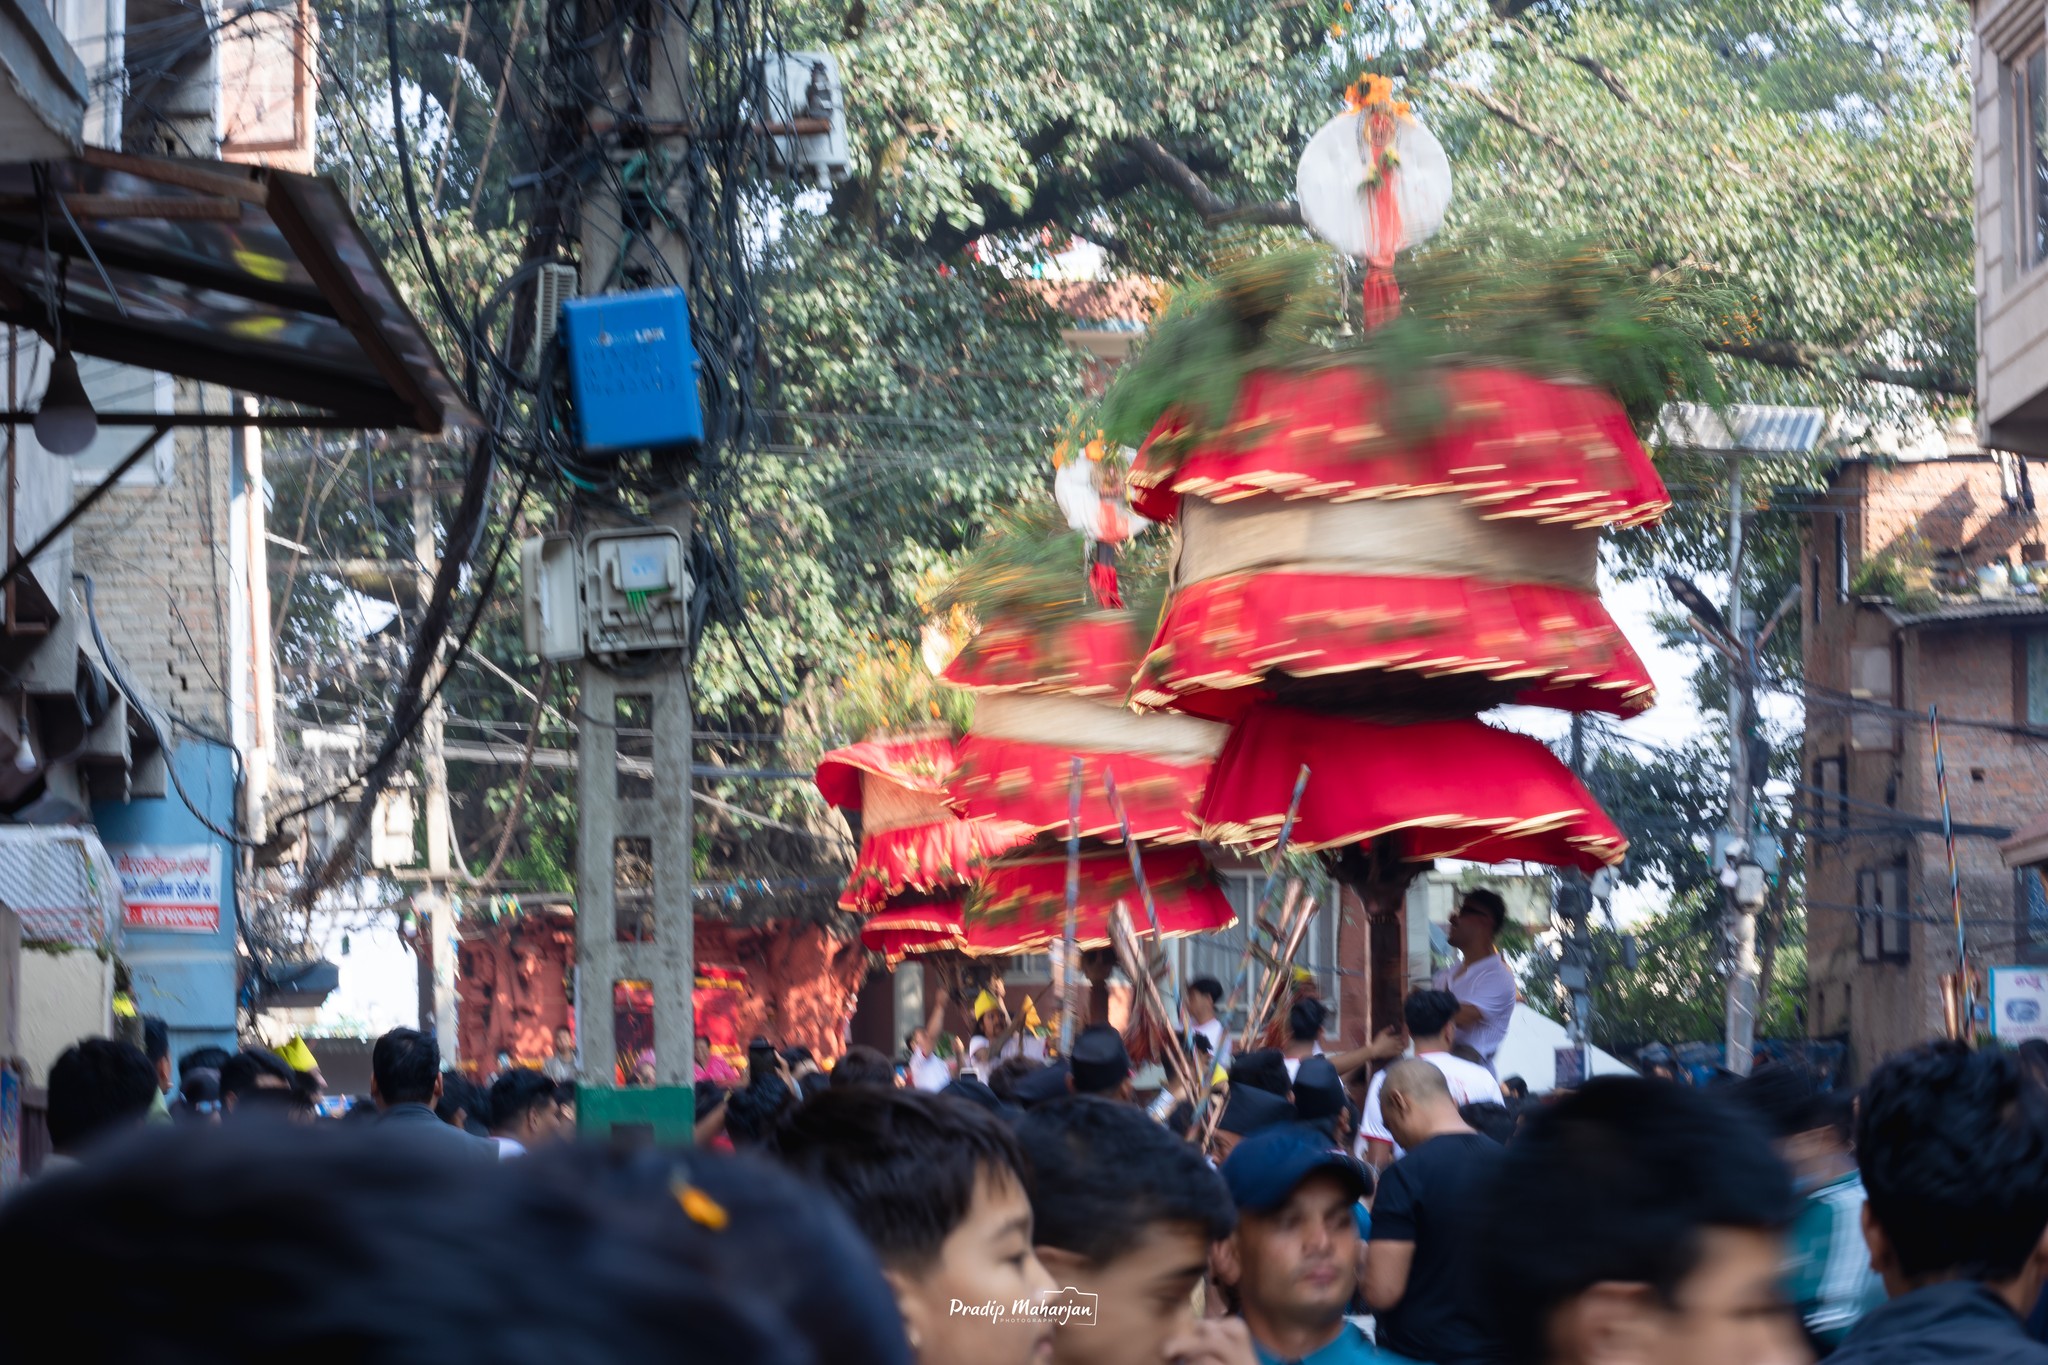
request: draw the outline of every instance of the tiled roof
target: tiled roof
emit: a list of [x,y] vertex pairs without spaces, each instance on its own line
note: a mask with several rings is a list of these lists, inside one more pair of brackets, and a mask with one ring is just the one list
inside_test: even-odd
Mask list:
[[1124,277],[1104,280],[1035,280],[1026,282],[1027,287],[1046,301],[1080,323],[1118,330],[1141,330],[1148,324],[1164,293],[1162,282],[1143,277]]
[[1895,607],[1887,607],[1886,611],[1895,626],[1909,626],[2006,618],[2048,617],[2048,596],[2021,596],[2005,598],[1964,598],[1943,602],[1926,610],[1907,612]]

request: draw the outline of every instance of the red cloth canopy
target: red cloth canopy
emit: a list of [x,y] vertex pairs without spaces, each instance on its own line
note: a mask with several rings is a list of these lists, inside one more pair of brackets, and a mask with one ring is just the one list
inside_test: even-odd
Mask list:
[[887,814],[887,823],[870,809],[857,856],[838,904],[851,912],[878,912],[900,897],[936,895],[959,887],[988,861],[1029,841],[1035,831],[1027,826],[1003,819],[964,820],[946,804],[946,782],[955,769],[955,741],[944,735],[882,738],[831,751],[820,760],[815,779],[828,802],[841,809],[863,811],[872,798]]
[[1230,421],[1220,434],[1173,462],[1160,458],[1158,438],[1182,429],[1182,418],[1170,412],[1141,451],[1129,477],[1132,507],[1153,520],[1172,520],[1183,494],[1224,502],[1261,495],[1338,501],[1449,495],[1486,508],[1487,517],[1522,517],[1581,528],[1651,525],[1671,506],[1669,497],[1621,406],[1602,390],[1495,369],[1454,370],[1442,378],[1449,415],[1435,435],[1417,442],[1397,442],[1388,435],[1383,387],[1371,373],[1355,367],[1338,365],[1311,371],[1262,371],[1246,378]]
[[863,923],[860,937],[864,947],[882,953],[891,969],[906,956],[924,952],[963,947],[965,940],[961,908],[958,900],[945,900],[890,909],[871,916]]
[[1195,822],[1210,764],[1181,765],[1157,760],[1141,754],[1089,752],[1065,745],[969,735],[960,742],[961,761],[950,786],[957,809],[965,816],[999,818],[1024,825],[1037,832],[1066,832],[1071,815],[1071,762],[1082,759],[1081,833],[1085,838],[1120,838],[1120,825],[1106,795],[1105,774],[1113,777],[1134,838],[1150,843],[1191,842],[1200,836]]
[[[1031,691],[1120,697],[1128,690],[1131,670],[1141,645],[1138,625],[1128,612],[1099,612],[1057,625],[1006,620],[984,623],[946,668],[942,679],[952,685],[978,691]],[[1084,591],[1078,566],[1075,572],[1076,594]]]
[[928,735],[878,738],[827,752],[820,758],[815,775],[816,784],[830,805],[843,810],[860,811],[863,804],[861,786],[862,773],[870,773],[911,790],[942,794],[956,763],[954,740],[947,735]]
[[1454,857],[1482,862],[1528,860],[1592,871],[1621,861],[1627,840],[1570,770],[1538,741],[1465,718],[1394,725],[1267,705],[1249,709],[1232,731],[1211,778],[1202,812],[1204,837],[1263,850],[1276,844],[1300,766],[1309,765],[1310,776],[1290,839],[1290,851],[1314,851],[1396,835],[1406,858]]
[[[1596,594],[1539,583],[1505,584],[1477,578],[1444,578],[1263,571],[1227,575],[1186,585],[1175,594],[1160,622],[1151,651],[1140,666],[1132,697],[1139,705],[1173,708],[1216,719],[1229,719],[1272,693],[1264,685],[1272,674],[1301,679],[1368,672],[1426,678],[1474,676],[1514,685],[1513,701],[1630,716],[1650,707],[1655,683]],[[1361,700],[1372,681],[1361,679]]]
[[[1064,933],[1067,863],[1063,856],[1017,857],[993,864],[976,880],[964,903],[964,951],[973,954],[1012,955],[1039,951]],[[1236,923],[1236,915],[1199,850],[1190,846],[1147,851],[1143,861],[1162,932],[1174,936],[1223,930]],[[1109,918],[1119,900],[1125,904],[1135,929],[1149,933],[1149,922],[1124,850],[1116,849],[1082,855],[1076,943],[1085,949],[1109,944]]]
[[[1036,952],[1064,934],[1066,860],[1058,855],[1010,859],[991,865],[977,879],[965,901],[942,900],[890,909],[870,917],[862,927],[863,946],[882,952],[892,965],[908,955],[951,948],[972,955],[1002,956]],[[1236,916],[1198,851],[1191,848],[1148,853],[1144,861],[1162,932],[1172,937],[1225,929],[1235,923]],[[1109,918],[1120,899],[1126,906],[1135,930],[1148,934],[1149,923],[1124,851],[1093,851],[1082,856],[1076,942],[1083,949],[1109,944]]]

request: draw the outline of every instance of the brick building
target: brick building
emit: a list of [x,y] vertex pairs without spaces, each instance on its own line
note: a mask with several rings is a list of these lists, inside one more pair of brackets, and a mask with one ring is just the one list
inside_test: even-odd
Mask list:
[[2048,488],[2048,463],[1980,454],[1885,464],[1852,459],[1837,468],[1809,515],[1805,540],[1802,601],[1807,717],[1803,760],[1810,802],[1807,875],[1810,1033],[1848,1038],[1852,1074],[1863,1075],[1889,1052],[1945,1031],[1943,978],[1956,970],[1957,952],[1927,710],[1939,708],[1971,967],[2048,958],[2048,906],[2030,912],[2027,885],[2001,859],[1998,842],[2048,805],[2048,741],[2022,731],[2048,727],[2048,598],[2034,578],[2048,579],[2048,538],[2033,490]]

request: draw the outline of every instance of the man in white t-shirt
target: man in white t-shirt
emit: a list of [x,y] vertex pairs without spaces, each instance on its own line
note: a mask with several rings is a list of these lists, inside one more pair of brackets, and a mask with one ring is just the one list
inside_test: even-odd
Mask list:
[[943,1028],[945,1003],[941,997],[924,1025],[911,1031],[906,1040],[909,1055],[908,1076],[911,1086],[919,1090],[936,1093],[951,1083],[953,1070],[949,1061],[935,1054],[936,1042]]
[[1290,1081],[1294,1079],[1303,1060],[1312,1055],[1321,1055],[1324,1051],[1320,1040],[1327,1013],[1325,1005],[1315,997],[1302,997],[1291,1006],[1288,1017],[1288,1037],[1282,1048],[1285,1067]]
[[[1462,1005],[1450,991],[1431,989],[1412,992],[1404,1003],[1404,1016],[1417,1058],[1442,1072],[1452,1099],[1460,1106],[1469,1103],[1504,1103],[1501,1088],[1488,1069],[1452,1054]],[[1355,1151],[1376,1169],[1384,1169],[1404,1154],[1382,1117],[1381,1094],[1386,1071],[1373,1076],[1363,1107]]]
[[1224,1022],[1218,1015],[1217,1010],[1223,995],[1223,986],[1214,977],[1198,977],[1188,983],[1184,997],[1188,1033],[1202,1035],[1208,1039],[1211,1058],[1216,1065],[1228,1068],[1231,1042]]
[[1461,1002],[1456,1021],[1458,1039],[1473,1052],[1488,1071],[1508,1029],[1516,999],[1516,986],[1511,972],[1494,942],[1506,919],[1506,906],[1498,892],[1478,887],[1466,893],[1449,926],[1449,943],[1461,953],[1461,964],[1438,972],[1432,983],[1435,988],[1450,991]]

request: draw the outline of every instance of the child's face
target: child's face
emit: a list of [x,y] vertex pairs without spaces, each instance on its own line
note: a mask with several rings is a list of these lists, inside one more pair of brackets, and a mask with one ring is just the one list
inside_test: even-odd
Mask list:
[[890,1270],[920,1365],[1050,1365],[1053,1330],[1048,1320],[1010,1311],[1020,1302],[1034,1303],[1055,1285],[1033,1250],[1030,1201],[1013,1173],[983,1170],[966,1218],[948,1235],[935,1262],[916,1274]]
[[1096,1266],[1069,1252],[1046,1249],[1045,1258],[1058,1284],[1095,1297],[1098,1322],[1061,1328],[1055,1336],[1054,1358],[1058,1365],[1165,1365],[1167,1343],[1190,1332],[1197,1320],[1191,1295],[1207,1270],[1210,1247],[1204,1229],[1193,1223],[1154,1223],[1134,1246],[1105,1264]]

